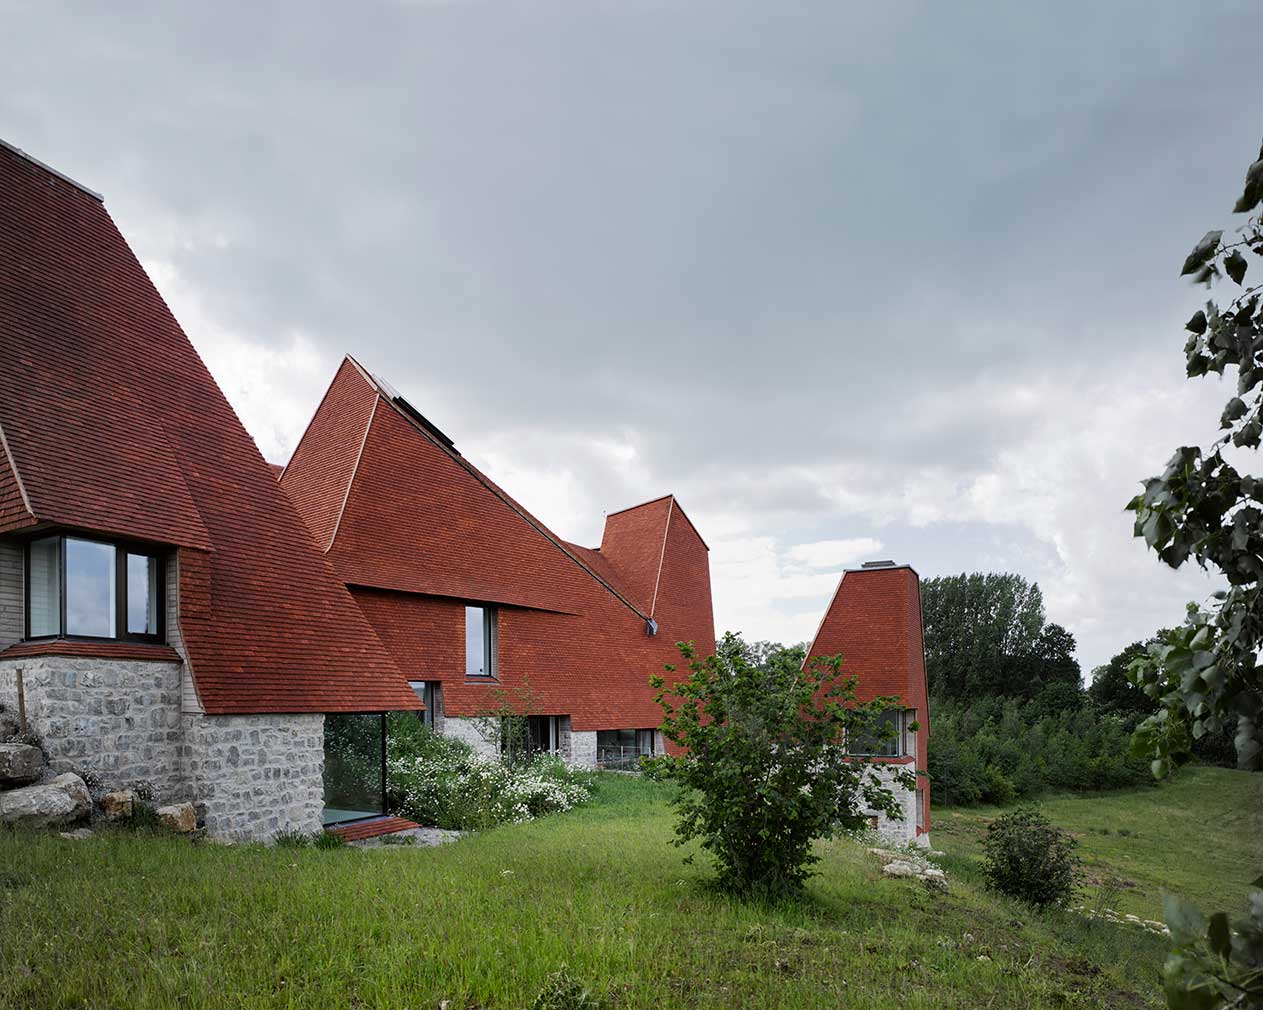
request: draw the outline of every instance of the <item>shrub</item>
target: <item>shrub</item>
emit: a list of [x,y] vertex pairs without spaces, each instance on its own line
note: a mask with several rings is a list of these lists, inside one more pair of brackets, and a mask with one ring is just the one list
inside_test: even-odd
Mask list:
[[[676,845],[698,838],[716,862],[721,886],[738,893],[774,894],[799,889],[817,858],[811,850],[816,839],[863,825],[870,809],[900,817],[894,798],[865,759],[847,755],[843,742],[847,733],[873,741],[891,735],[879,729],[879,716],[891,699],[855,705],[855,677],[840,677],[841,657],[803,665],[803,649],[783,650],[756,667],[739,637],[729,634],[721,641],[716,655],[699,661],[687,643],[679,646],[692,671],[690,677],[667,689],[663,677],[654,677],[666,738],[686,749],[684,755],[655,758],[660,773],[682,787],[674,801],[677,810]],[[894,781],[908,788],[916,783],[911,774],[897,770]]]
[[1073,853],[1076,842],[1067,834],[1050,823],[1036,807],[1025,807],[998,818],[989,825],[984,844],[984,868],[989,885],[995,890],[1038,906],[1067,904],[1074,894],[1077,861]]
[[547,814],[567,810],[590,799],[591,776],[567,767],[560,759],[546,754],[510,766],[492,758],[481,757],[466,743],[434,733],[416,719],[403,714],[391,726],[388,742],[388,801],[391,811],[423,824],[457,830],[482,830],[501,823],[528,821]]

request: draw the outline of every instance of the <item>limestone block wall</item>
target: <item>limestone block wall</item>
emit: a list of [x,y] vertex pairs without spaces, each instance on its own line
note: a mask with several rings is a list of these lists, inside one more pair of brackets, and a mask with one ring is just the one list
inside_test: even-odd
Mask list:
[[319,714],[274,714],[211,716],[188,713],[182,716],[183,741],[180,750],[182,775],[210,835],[236,840],[265,840],[280,831],[320,831],[323,802],[323,752],[324,716]]
[[897,785],[894,779],[895,767],[906,767],[911,770],[910,766],[875,765],[876,772],[882,783],[892,790],[897,801],[902,815],[900,819],[891,819],[883,813],[871,811],[877,818],[877,833],[893,844],[910,844],[929,845],[929,835],[916,836],[916,791]]
[[17,711],[16,670],[22,667],[27,718],[32,730],[40,736],[53,772],[92,770],[110,787],[151,782],[160,800],[183,799],[179,753],[181,663],[53,656],[38,656],[0,660],[0,704],[10,711]]
[[572,731],[570,735],[570,742],[569,751],[565,755],[567,762],[576,767],[595,768],[597,764],[597,733],[593,731]]
[[442,732],[446,735],[462,740],[468,744],[481,756],[495,758],[499,756],[495,744],[489,740],[480,732],[478,720],[469,718],[445,717]]

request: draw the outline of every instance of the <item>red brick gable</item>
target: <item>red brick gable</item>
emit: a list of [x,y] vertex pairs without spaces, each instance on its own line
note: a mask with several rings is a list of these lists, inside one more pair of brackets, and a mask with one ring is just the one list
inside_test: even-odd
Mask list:
[[281,469],[281,477],[286,480],[286,489],[318,546],[326,552],[331,545],[378,397],[350,359],[345,359],[339,369],[286,467]]
[[[335,384],[356,374],[377,397],[328,555],[408,680],[442,680],[446,713],[455,717],[475,715],[495,705],[494,689],[530,688],[542,714],[570,715],[574,730],[655,727],[661,720],[648,679],[679,658],[674,642],[690,639],[705,653],[713,651],[714,635],[707,548],[671,496],[660,500],[661,529],[651,535],[655,582],[661,574],[658,635],[647,634],[648,606],[638,604],[625,572],[603,551],[564,542],[457,452],[436,430],[395,406],[393,391],[351,362],[354,372],[341,369]],[[498,604],[499,682],[466,680],[464,673],[464,608],[467,602]],[[303,443],[355,438],[355,425],[332,414],[350,415],[345,399],[328,396]],[[281,480],[293,494],[311,494],[318,484],[304,472],[317,454],[297,451]],[[316,503],[299,503],[304,515],[318,511]]]
[[[917,769],[925,772],[930,730],[930,716],[924,654],[919,577],[908,565],[848,570],[843,575],[808,652],[808,657],[843,655],[843,674],[857,676],[857,700],[868,701],[880,696],[899,695],[903,707],[915,710],[919,729],[916,736]],[[926,831],[929,823],[928,780],[919,777],[917,786],[926,792]]]
[[[0,145],[0,419],[0,425],[33,514],[41,520],[179,547],[179,627],[200,700],[208,713],[368,711],[420,707],[390,657],[318,550],[251,439],[98,199],[7,148]],[[14,529],[13,481],[0,476],[0,508]]]
[[673,496],[667,495],[646,503],[606,515],[600,551],[603,557],[620,572],[631,591],[635,602],[647,613],[652,613],[661,570],[664,549],[673,503]]

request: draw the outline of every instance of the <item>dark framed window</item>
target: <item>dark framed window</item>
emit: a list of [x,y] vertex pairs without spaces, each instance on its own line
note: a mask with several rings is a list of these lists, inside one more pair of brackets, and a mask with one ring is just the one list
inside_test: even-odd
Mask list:
[[153,548],[87,537],[60,534],[30,540],[25,551],[26,639],[62,637],[164,642],[165,567],[162,555]]
[[655,731],[651,729],[619,729],[597,731],[597,752],[598,766],[609,769],[625,769],[638,767],[640,757],[652,757],[655,752]]
[[465,606],[465,675],[470,678],[494,678],[499,674],[497,661],[498,643],[497,611],[495,607],[485,606]]
[[434,728],[441,703],[441,682],[435,681],[409,681],[410,686],[425,706],[424,710],[416,713],[419,719],[428,727]]
[[905,710],[887,709],[881,713],[864,732],[857,732],[847,746],[848,753],[858,756],[900,757],[908,755],[907,742],[907,726],[910,721]]

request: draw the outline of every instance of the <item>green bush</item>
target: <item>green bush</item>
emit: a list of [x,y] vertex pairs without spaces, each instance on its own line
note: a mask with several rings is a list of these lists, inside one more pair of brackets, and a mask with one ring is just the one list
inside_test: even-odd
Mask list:
[[388,739],[387,773],[389,809],[397,814],[429,826],[459,830],[482,830],[505,822],[522,822],[573,807],[589,799],[592,776],[567,767],[560,759],[546,754],[510,765],[477,755],[467,743],[432,732],[413,716],[402,714],[392,717]]
[[[892,792],[879,780],[872,763],[846,752],[844,739],[880,740],[890,735],[880,729],[879,716],[894,699],[882,698],[866,704],[855,704],[856,678],[840,676],[841,656],[804,663],[803,649],[783,650],[755,666],[741,638],[727,634],[714,655],[700,660],[685,642],[679,647],[691,670],[688,678],[668,687],[661,676],[653,679],[664,714],[663,735],[686,752],[654,759],[660,773],[682,787],[675,798],[677,846],[697,838],[714,859],[721,887],[737,893],[776,894],[800,889],[815,859],[814,842],[839,830],[862,827],[870,810],[899,816]],[[885,765],[900,787],[914,787],[914,777],[892,765]]]
[[1067,904],[1074,894],[1077,861],[1073,853],[1076,843],[1070,836],[1053,825],[1035,807],[1025,807],[997,818],[989,825],[984,844],[984,869],[990,887],[1000,892],[1040,907]]

